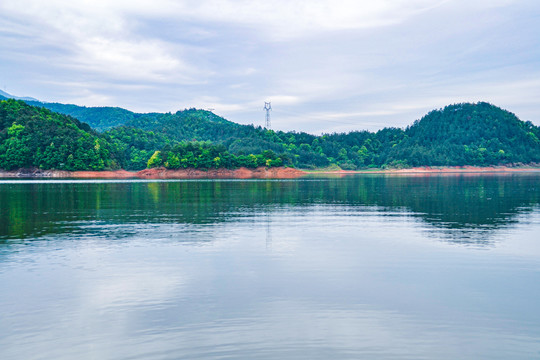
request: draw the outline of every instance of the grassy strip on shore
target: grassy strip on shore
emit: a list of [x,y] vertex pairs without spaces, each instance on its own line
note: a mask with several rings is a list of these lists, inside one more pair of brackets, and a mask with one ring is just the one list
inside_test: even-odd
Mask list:
[[309,174],[376,174],[380,173],[382,174],[389,173],[406,174],[427,173],[431,173],[435,174],[440,173],[482,173],[505,172],[540,172],[540,167],[536,166],[521,166],[517,167],[499,166],[480,167],[472,166],[440,167],[434,167],[426,166],[424,167],[417,167],[397,169],[389,169],[373,168],[362,170],[321,169],[309,170],[303,170]]

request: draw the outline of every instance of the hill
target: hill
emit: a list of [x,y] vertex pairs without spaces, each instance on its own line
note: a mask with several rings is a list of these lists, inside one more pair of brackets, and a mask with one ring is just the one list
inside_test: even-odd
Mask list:
[[[116,139],[121,138],[125,143],[121,146],[127,159],[126,166],[131,169],[140,169],[153,146],[161,146],[183,141],[209,141],[224,145],[228,151],[236,155],[259,154],[267,150],[282,155],[286,165],[307,168],[325,167],[334,164],[348,170],[381,165],[381,149],[388,149],[402,134],[403,130],[387,128],[374,134],[366,131],[343,134],[328,134],[320,137],[302,132],[286,132],[269,130],[251,125],[242,125],[227,120],[211,112],[197,109],[188,109],[172,113],[151,113],[145,114],[135,113],[121,108],[107,107],[87,107],[65,104],[27,101],[28,104],[46,108],[53,111],[72,116],[88,124],[98,131],[105,131],[105,135]],[[141,137],[154,139],[148,144],[137,139]],[[363,148],[366,139],[370,139]]]
[[87,123],[93,128],[99,131],[103,131],[123,124],[137,117],[144,115],[152,116],[149,114],[138,114],[122,108],[116,107],[89,107],[70,104],[55,103],[43,102],[31,97],[19,97],[0,90],[0,100],[12,99],[25,101],[27,104],[38,107],[42,107],[58,113],[71,116],[83,122]]
[[0,91],[0,100],[13,99],[17,100],[32,101],[37,101],[37,99],[30,97],[21,97],[15,96],[1,90]]
[[404,138],[389,151],[386,163],[403,163],[410,166],[429,165],[439,166],[486,165],[540,162],[540,128],[535,126],[530,122],[524,122],[518,119],[514,114],[487,103],[482,102],[475,104],[456,104],[431,112],[405,130]]
[[[111,124],[123,124],[99,133],[79,121],[78,128],[84,128],[107,147],[110,157],[107,167],[119,166],[125,169],[138,170],[147,167],[152,156],[159,152],[155,162],[167,166],[210,166],[211,159],[193,161],[190,156],[208,156],[212,154],[221,159],[228,159],[226,153],[238,158],[226,164],[255,164],[248,159],[248,155],[260,156],[257,161],[259,165],[267,162],[302,168],[319,168],[336,165],[347,170],[363,169],[372,167],[447,166],[474,165],[478,166],[540,163],[540,128],[531,123],[519,120],[514,114],[490,104],[481,102],[476,104],[467,103],[451,105],[431,112],[405,129],[387,128],[375,132],[359,131],[344,133],[325,134],[318,136],[301,132],[289,132],[275,131],[249,125],[236,124],[206,110],[188,109],[172,113],[136,114],[120,108],[83,108],[72,105],[46,104],[64,110],[68,109],[81,118],[92,117],[92,112],[99,112],[103,117],[93,118],[93,123],[102,122],[101,130]],[[185,144],[198,143],[191,148]],[[72,117],[66,116],[72,122],[77,121]],[[6,134],[7,129],[1,130],[0,134]],[[169,153],[173,162],[167,161]]]
[[144,114],[138,114],[122,108],[116,107],[87,107],[70,104],[52,103],[46,103],[38,101],[26,101],[29,105],[43,107],[55,112],[71,116],[81,121],[89,124],[93,128],[99,131],[107,130],[124,124]]
[[74,118],[49,111],[45,109],[31,106],[22,101],[10,99],[0,102],[0,168],[8,170],[19,168],[36,167],[47,169],[80,170],[102,170],[106,168],[118,168],[118,164],[108,142],[88,125]]
[[431,112],[405,129],[386,128],[373,133],[365,131],[317,136],[305,133],[274,131],[248,125],[238,125],[207,111],[192,109],[181,111],[174,114],[155,114],[151,117],[141,116],[127,122],[125,127],[110,130],[107,134],[114,136],[123,131],[133,131],[139,129],[163,136],[171,141],[209,141],[223,145],[231,152],[237,154],[259,153],[270,150],[280,155],[289,165],[305,168],[323,167],[335,164],[345,169],[357,169],[369,167],[449,166],[475,165],[480,166],[536,163],[540,162],[540,128],[531,123],[520,120],[513,114],[487,102],[454,104]]
[[120,168],[138,170],[148,167],[164,166],[171,169],[188,168],[233,168],[242,167],[255,168],[261,166],[273,167],[282,165],[283,160],[271,152],[242,155],[230,154],[224,146],[205,142],[180,142],[170,139],[162,134],[131,127],[120,127],[113,133],[98,133],[87,124],[69,116],[53,112],[45,108],[28,105],[26,102],[9,99],[0,102],[0,169],[9,170],[21,168],[31,168],[69,170],[107,170]]

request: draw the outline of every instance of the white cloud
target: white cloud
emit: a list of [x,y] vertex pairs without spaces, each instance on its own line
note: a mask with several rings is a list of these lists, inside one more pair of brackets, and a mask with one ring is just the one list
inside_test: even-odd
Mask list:
[[417,12],[443,2],[428,0],[389,0],[369,1],[347,0],[316,0],[282,1],[247,0],[241,1],[225,0],[199,1],[182,1],[179,13],[199,19],[217,22],[228,22],[236,24],[244,24],[262,30],[266,36],[280,39],[300,36],[332,30],[356,29],[383,26],[397,23]]
[[154,82],[174,81],[185,83],[197,82],[193,76],[198,73],[197,69],[190,66],[178,58],[167,53],[165,46],[156,41],[146,41],[134,42],[119,40],[112,40],[102,37],[86,39],[79,44],[76,58],[69,59],[73,62],[72,66],[79,67],[87,71],[92,71],[96,73],[102,73],[113,79],[129,79],[134,81],[143,80]]
[[267,101],[278,103],[282,105],[290,105],[297,104],[302,102],[302,100],[300,97],[292,95],[275,95],[267,97]]
[[101,36],[110,38],[128,36],[137,27],[139,19],[173,20],[180,22],[191,21],[201,23],[228,24],[235,26],[245,26],[256,30],[267,38],[286,39],[302,36],[311,36],[327,31],[371,28],[399,23],[421,11],[425,11],[441,4],[446,1],[420,0],[381,0],[377,1],[365,0],[305,0],[289,1],[281,0],[269,2],[262,0],[187,0],[179,1],[165,0],[143,1],[105,0],[83,1],[50,0],[46,2],[38,0],[4,0],[0,6],[2,12],[37,22],[42,26],[59,30],[65,35],[74,37],[80,41],[84,37],[92,37]]
[[3,0],[0,5],[0,80],[12,88],[17,95],[27,95],[50,101],[73,102],[83,105],[115,105],[138,111],[172,111],[185,107],[214,108],[234,122],[263,124],[263,101],[272,101],[274,127],[316,132],[407,125],[428,110],[457,101],[490,101],[533,120],[539,116],[537,102],[540,86],[535,80],[540,58],[537,20],[538,4],[532,1],[398,0],[365,1],[341,0],[284,1],[240,0],[69,1]]
[[[19,2],[5,1],[0,6],[0,10],[20,19],[27,18],[32,22],[37,23],[37,27],[30,26],[26,27],[26,35],[31,37],[42,46],[60,46],[68,50],[68,54],[62,54],[54,59],[53,65],[68,68],[75,68],[79,71],[107,77],[112,81],[120,79],[139,80],[153,82],[200,83],[208,73],[196,66],[189,64],[180,53],[184,50],[181,44],[171,44],[159,39],[135,36],[133,32],[136,22],[126,16],[126,13],[134,13],[140,16],[152,14],[156,4],[135,2],[75,1],[52,1],[45,3],[38,1],[27,1],[24,7]],[[17,29],[17,34],[22,34],[22,29]]]

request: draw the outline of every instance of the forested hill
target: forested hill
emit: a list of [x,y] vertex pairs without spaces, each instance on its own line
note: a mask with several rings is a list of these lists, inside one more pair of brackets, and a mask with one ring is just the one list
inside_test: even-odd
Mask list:
[[306,168],[324,167],[335,164],[344,169],[359,169],[369,167],[443,166],[517,164],[540,163],[540,128],[531,123],[519,120],[514,114],[490,104],[481,102],[474,104],[467,103],[452,105],[431,112],[405,129],[387,128],[374,132],[363,131],[317,136],[305,133],[273,131],[258,127],[235,124],[207,111],[193,109],[180,111],[175,114],[163,114],[152,117],[142,116],[127,122],[128,127],[120,127],[107,132],[111,137],[119,136],[136,128],[163,135],[172,141],[205,140],[223,144],[234,154],[260,153],[268,149],[278,154],[285,154],[291,165]]
[[[30,97],[18,97],[7,93],[0,90],[0,100],[12,99],[25,101],[27,104],[38,107],[42,107],[58,113],[71,116],[83,122],[87,123],[93,128],[99,131],[106,130],[123,124],[143,114],[137,114],[125,109],[114,107],[88,107],[69,104],[42,102]],[[150,116],[153,114],[144,114]]]
[[162,166],[170,168],[201,168],[205,169],[223,167],[229,168],[266,166],[270,167],[283,165],[283,159],[271,151],[266,151],[256,154],[230,154],[225,146],[208,142],[178,142],[162,134],[131,127],[118,128],[115,132],[116,136],[96,132],[87,124],[73,117],[53,112],[45,108],[28,105],[26,102],[11,99],[0,101],[0,169],[7,170],[30,168],[69,170],[99,170],[124,168],[138,171],[147,167]]
[[466,164],[479,165],[505,163],[528,163],[540,161],[540,128],[529,122],[524,122],[518,119],[514,114],[487,103],[481,103],[473,104],[465,103],[448,106],[443,109],[431,112],[405,130],[403,139],[388,152],[388,162],[403,162],[409,165],[462,165]]
[[[81,121],[89,124],[93,128],[99,131],[102,131],[110,129],[116,126],[122,125],[135,118],[144,115],[142,114],[138,114],[122,108],[116,107],[87,107],[70,104],[52,103],[47,103],[36,101],[25,101],[30,105],[39,107],[43,107],[55,112],[71,116]],[[150,116],[153,114],[143,114]]]
[[[231,159],[230,166],[250,164],[281,164],[303,168],[318,168],[337,165],[343,169],[360,169],[372,167],[445,166],[474,165],[478,166],[540,163],[540,128],[531,123],[519,120],[514,114],[487,103],[451,105],[431,112],[405,129],[387,128],[375,132],[361,131],[317,136],[300,132],[284,132],[233,123],[208,111],[191,109],[165,114],[136,114],[120,108],[83,108],[59,104],[62,109],[71,109],[74,116],[87,117],[91,124],[100,123],[99,129],[109,128],[109,124],[122,124],[103,132],[96,132],[72,117],[56,114],[44,109],[9,100],[2,102],[0,137],[0,156],[7,160],[7,153],[14,154],[12,148],[20,140],[32,138],[43,142],[38,146],[29,147],[31,154],[36,151],[31,164],[45,168],[80,168],[84,162],[73,163],[73,158],[80,158],[80,152],[76,156],[77,146],[67,145],[83,141],[78,138],[90,139],[99,146],[103,168],[119,167],[135,170],[148,166],[150,158],[153,165],[202,167],[215,166],[222,161],[207,159],[211,154],[220,159]],[[56,146],[63,140],[67,147],[62,148],[61,162],[40,163],[45,144]],[[46,144],[51,136],[35,134],[41,121],[53,127],[60,138]],[[89,135],[71,132],[64,141],[59,129],[75,127]],[[93,117],[92,111],[98,111],[103,116]],[[24,126],[24,131],[15,131],[15,126]],[[13,161],[7,165],[13,167],[21,162]],[[88,139],[84,148],[90,151]],[[202,156],[198,161],[192,157]],[[6,168],[5,161],[0,167]]]
[[44,169],[89,170],[99,170],[118,167],[118,163],[112,153],[110,144],[87,124],[71,117],[52,112],[46,109],[30,106],[24,102],[11,99],[0,102],[0,169],[10,170],[19,168],[36,167]]
[[[208,123],[214,123],[225,125],[222,129],[228,128],[238,130],[243,126],[226,120],[208,111],[192,109],[177,112],[173,114],[169,113],[137,113],[118,107],[87,107],[70,104],[54,103],[48,103],[37,101],[25,101],[29,105],[46,108],[52,111],[71,116],[83,122],[87,123],[93,128],[98,131],[105,131],[118,126],[125,125],[145,129],[152,129],[157,128],[162,132],[169,132],[171,136],[178,138],[182,138],[193,133],[199,138],[206,138],[214,136],[208,132]],[[176,125],[170,125],[178,122],[182,122],[189,128],[184,131]],[[177,133],[178,129],[182,133]],[[173,130],[172,134],[169,130]]]

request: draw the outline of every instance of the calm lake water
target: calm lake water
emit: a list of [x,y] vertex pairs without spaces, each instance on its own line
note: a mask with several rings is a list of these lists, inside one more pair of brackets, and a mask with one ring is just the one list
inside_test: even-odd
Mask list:
[[397,176],[372,175],[273,181],[0,181],[0,359],[461,359],[540,359],[540,174],[509,174],[505,175]]

